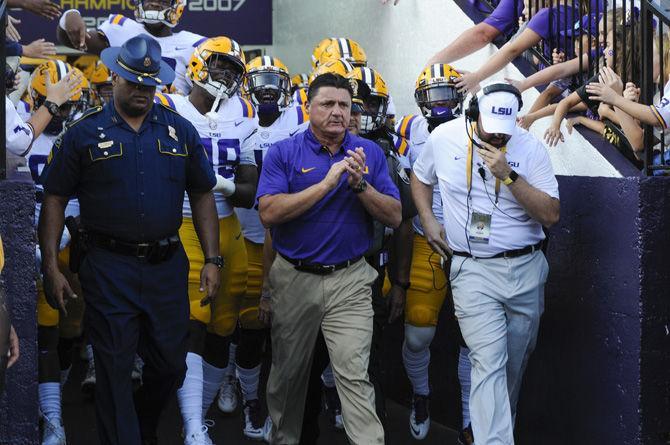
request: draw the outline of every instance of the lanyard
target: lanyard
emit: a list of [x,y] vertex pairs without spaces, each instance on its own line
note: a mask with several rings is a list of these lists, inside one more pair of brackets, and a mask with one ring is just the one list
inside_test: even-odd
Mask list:
[[[467,191],[469,197],[471,191],[472,185],[473,156],[473,139],[475,132],[476,127],[476,123],[472,123],[470,127],[472,134],[469,138],[468,147],[467,164],[466,168],[467,184]],[[495,204],[497,205],[499,198],[500,189],[501,185],[501,180],[498,178],[496,178],[495,191]],[[503,153],[506,153],[506,146],[505,146],[500,149]]]

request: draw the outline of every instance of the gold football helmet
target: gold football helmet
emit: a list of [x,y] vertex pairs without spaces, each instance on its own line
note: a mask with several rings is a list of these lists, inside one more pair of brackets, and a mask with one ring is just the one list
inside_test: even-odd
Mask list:
[[291,81],[289,72],[287,67],[280,59],[270,56],[260,56],[251,60],[246,67],[247,73],[245,79],[244,93],[253,104],[257,107],[264,105],[275,105],[282,109],[291,104]]
[[58,82],[70,72],[75,71],[81,73],[81,82],[79,86],[80,90],[67,101],[60,106],[59,113],[53,117],[45,130],[47,134],[58,134],[63,128],[64,123],[88,107],[86,92],[90,88],[90,84],[81,71],[73,67],[69,64],[59,60],[51,60],[38,66],[31,76],[29,88],[30,94],[33,104],[33,110],[37,110],[45,102],[47,95],[47,77],[52,85]]
[[341,38],[334,38],[323,49],[318,60],[318,66],[328,61],[342,59],[350,63],[354,66],[367,66],[367,57],[365,52],[361,46],[358,43],[351,39]]
[[344,77],[350,72],[354,70],[355,67],[347,61],[342,59],[332,60],[319,65],[311,74],[309,80],[309,84],[311,84],[315,78],[322,74],[329,73],[338,74]]
[[137,22],[148,24],[154,24],[161,23],[171,28],[175,27],[178,23],[183,13],[186,6],[186,0],[158,0],[165,8],[161,10],[147,10],[144,6],[144,0],[134,0],[135,8],[134,13]]
[[296,90],[301,89],[306,89],[309,84],[309,75],[304,73],[300,73],[294,75],[291,79],[291,94],[293,94]]
[[357,67],[345,76],[351,81],[354,92],[354,99],[363,105],[361,120],[361,134],[369,133],[378,129],[384,124],[388,107],[389,95],[389,91],[386,83],[381,74],[372,68],[364,67]]
[[312,70],[315,70],[318,66],[320,62],[319,59],[324,50],[331,42],[335,38],[324,38],[317,44],[313,50],[311,58],[311,62]]
[[462,75],[448,64],[434,64],[425,68],[418,77],[415,87],[415,100],[422,113],[433,127],[459,116],[462,112],[463,95],[456,89],[455,80]]
[[187,69],[187,79],[206,90],[210,95],[216,98],[220,98],[225,95],[228,99],[237,93],[246,72],[245,57],[238,43],[227,37],[214,37],[206,40],[197,47],[191,57]]

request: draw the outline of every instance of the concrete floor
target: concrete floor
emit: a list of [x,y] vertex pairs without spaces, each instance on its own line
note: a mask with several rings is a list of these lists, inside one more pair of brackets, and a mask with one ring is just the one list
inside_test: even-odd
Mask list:
[[[98,444],[95,421],[94,401],[81,393],[79,386],[85,372],[85,362],[76,361],[63,392],[63,413],[68,445],[93,445]],[[210,411],[208,417],[215,421],[215,425],[210,431],[210,436],[215,444],[224,444],[229,445],[254,443],[242,435],[242,417],[239,411],[230,416],[223,416],[214,406]],[[389,445],[404,445],[418,442],[411,437],[408,424],[408,409],[398,403],[387,401],[388,423],[385,442]],[[160,445],[182,445],[181,432],[182,424],[175,399],[170,405],[165,414],[159,431]],[[420,444],[431,445],[457,445],[457,433],[433,421],[428,437]],[[321,437],[318,444],[329,445],[344,445],[348,443],[344,434],[328,424],[325,416],[321,415]]]

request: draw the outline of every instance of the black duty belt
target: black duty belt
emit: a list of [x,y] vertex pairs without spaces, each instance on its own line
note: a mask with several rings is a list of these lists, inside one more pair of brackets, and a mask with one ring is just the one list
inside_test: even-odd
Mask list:
[[[475,257],[480,259],[505,258],[513,258],[533,253],[542,249],[544,241],[540,241],[539,243],[519,249],[504,251],[489,257]],[[467,252],[462,252],[454,251],[452,255],[471,258],[476,256],[474,256]]]
[[330,265],[311,263],[306,262],[306,261],[289,258],[280,253],[280,256],[290,263],[293,264],[295,269],[299,271],[320,275],[327,275],[350,266],[359,261],[363,257],[359,257],[343,262]]
[[111,252],[127,256],[135,257],[139,259],[146,260],[151,263],[157,263],[168,260],[176,250],[180,243],[179,237],[177,234],[158,240],[150,242],[142,243],[129,242],[104,235],[90,232],[85,232],[86,243],[91,246],[98,247]]

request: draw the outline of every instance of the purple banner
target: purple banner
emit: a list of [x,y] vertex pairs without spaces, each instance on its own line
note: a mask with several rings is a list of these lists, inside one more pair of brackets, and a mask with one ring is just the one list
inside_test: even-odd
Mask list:
[[[187,5],[179,24],[174,30],[183,29],[209,37],[226,35],[243,45],[272,45],[272,0],[187,0]],[[110,14],[120,14],[134,19],[134,6],[132,0],[57,0],[63,10],[79,9],[88,27],[93,28],[107,19]],[[17,27],[22,37],[21,41],[24,45],[41,37],[56,43],[56,33],[57,21],[51,21],[24,11],[11,10],[9,14],[22,20]]]

